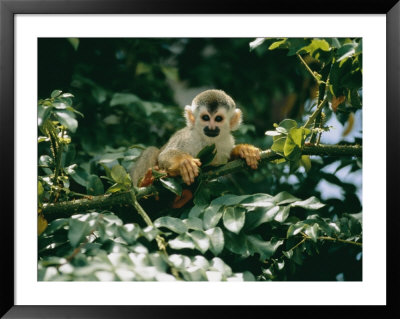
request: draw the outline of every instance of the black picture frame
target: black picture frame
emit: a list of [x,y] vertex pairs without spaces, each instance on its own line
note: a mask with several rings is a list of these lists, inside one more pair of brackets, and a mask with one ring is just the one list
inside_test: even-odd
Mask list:
[[[395,199],[397,191],[394,187],[398,180],[399,145],[400,127],[399,123],[400,89],[400,62],[400,4],[397,0],[383,1],[347,0],[325,1],[317,0],[300,1],[258,2],[251,0],[225,2],[221,1],[143,0],[54,0],[50,1],[36,0],[0,0],[0,112],[1,148],[4,155],[0,157],[0,171],[3,188],[1,192],[1,230],[2,236],[1,263],[1,305],[0,314],[6,318],[112,318],[203,317],[207,316],[224,317],[229,315],[240,316],[256,316],[255,311],[267,316],[280,315],[292,315],[298,317],[320,311],[322,316],[358,317],[364,313],[375,317],[386,318],[399,316],[399,309],[397,301],[399,280],[398,262],[396,258],[399,240],[396,231],[398,223],[398,214]],[[386,103],[387,119],[386,143],[387,173],[387,301],[387,306],[330,306],[313,308],[296,306],[280,307],[243,306],[239,307],[209,306],[65,306],[16,306],[14,302],[14,201],[14,179],[15,173],[14,156],[14,131],[14,19],[16,14],[40,14],[46,14],[172,14],[240,14],[276,14],[281,13],[290,14],[294,13],[331,14],[385,14],[387,21],[386,37],[387,43],[387,99]]]

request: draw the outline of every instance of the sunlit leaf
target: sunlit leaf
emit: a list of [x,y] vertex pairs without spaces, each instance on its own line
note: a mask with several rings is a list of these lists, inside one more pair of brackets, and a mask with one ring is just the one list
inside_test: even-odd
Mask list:
[[255,40],[249,43],[250,49],[251,52],[253,50],[262,44],[266,39],[267,38],[256,38]]
[[222,212],[219,212],[219,206],[210,206],[204,211],[203,220],[203,225],[206,230],[214,227],[217,225],[222,216]]
[[216,256],[220,254],[221,253],[223,249],[225,244],[223,232],[222,232],[221,228],[217,227],[211,229],[209,229],[205,231],[210,240],[210,246],[209,248],[212,253]]
[[171,248],[179,250],[180,249],[195,249],[195,245],[192,238],[187,234],[182,234],[180,235],[174,239],[169,241],[168,243]]
[[232,232],[238,234],[243,227],[245,222],[245,216],[246,210],[242,208],[238,207],[228,207],[224,210],[223,217],[223,222],[225,227]]
[[284,45],[287,40],[286,38],[275,42],[270,45],[268,49],[271,50],[273,50],[281,47],[282,46]]
[[51,98],[55,98],[59,96],[62,92],[61,90],[53,90],[51,94]]
[[322,203],[314,196],[311,197],[303,201],[297,201],[291,204],[292,207],[301,207],[306,209],[315,210],[319,209],[325,206],[326,205]]
[[164,216],[159,218],[154,221],[154,226],[158,228],[163,227],[167,228],[175,232],[180,234],[184,233],[188,231],[187,227],[181,219],[173,217],[168,216]]
[[208,236],[206,235],[204,231],[194,231],[189,234],[192,239],[194,243],[196,248],[202,252],[203,254],[209,249],[210,245],[210,240]]

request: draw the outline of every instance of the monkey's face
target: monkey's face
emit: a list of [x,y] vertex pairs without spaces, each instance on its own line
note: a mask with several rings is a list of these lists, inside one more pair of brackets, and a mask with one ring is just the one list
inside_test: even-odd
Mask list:
[[215,112],[210,112],[209,110],[205,109],[202,110],[199,115],[199,123],[203,130],[204,135],[211,138],[215,138],[225,131],[229,131],[229,127],[227,127],[227,122],[226,120],[227,114],[224,108],[220,108]]
[[219,90],[208,90],[201,93],[194,98],[191,105],[187,105],[185,108],[185,115],[188,127],[196,130],[200,134],[210,139],[221,138],[230,134],[230,131],[236,130],[241,123],[242,115],[241,111],[235,107],[235,104],[232,98],[224,92]]

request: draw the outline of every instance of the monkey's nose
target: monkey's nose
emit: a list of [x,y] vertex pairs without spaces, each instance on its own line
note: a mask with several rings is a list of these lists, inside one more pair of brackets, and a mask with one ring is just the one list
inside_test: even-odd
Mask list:
[[215,137],[219,135],[220,131],[221,130],[217,127],[216,127],[213,129],[212,129],[207,126],[202,130],[204,130],[204,134],[209,137]]

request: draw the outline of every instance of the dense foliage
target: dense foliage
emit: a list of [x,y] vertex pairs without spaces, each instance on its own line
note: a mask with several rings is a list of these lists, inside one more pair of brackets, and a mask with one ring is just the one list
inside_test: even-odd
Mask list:
[[[38,166],[38,280],[317,280],[362,280],[361,158],[353,156],[307,156],[303,151],[305,146],[329,142],[339,145],[362,144],[361,127],[362,95],[362,39],[287,39],[39,39]],[[212,147],[204,149],[199,156],[202,162],[202,173],[193,186],[187,187],[180,180],[155,171],[156,182],[145,191],[132,186],[129,172],[143,149],[149,145],[161,146],[178,129],[183,127],[182,106],[190,103],[195,94],[205,88],[218,88],[230,93],[244,113],[244,123],[235,134],[236,141],[254,144],[262,149],[270,148],[279,159],[264,160],[256,172],[244,167],[234,174],[211,175],[215,168],[207,165],[215,155]],[[49,214],[47,208],[75,202],[60,214]],[[183,207],[177,204],[190,191],[195,196]]]

